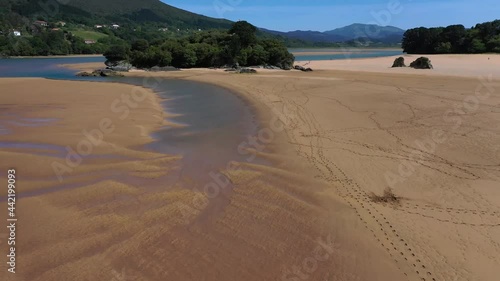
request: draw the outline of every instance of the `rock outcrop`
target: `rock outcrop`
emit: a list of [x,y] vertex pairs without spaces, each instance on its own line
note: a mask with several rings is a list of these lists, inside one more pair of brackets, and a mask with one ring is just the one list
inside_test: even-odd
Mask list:
[[81,72],[76,75],[76,76],[83,77],[123,77],[124,75],[118,72],[114,71],[110,69],[97,69],[99,70],[95,70],[92,72]]
[[180,71],[180,69],[172,66],[165,66],[163,67],[155,66],[148,69],[148,71],[153,72],[172,71]]
[[392,66],[393,68],[398,67],[406,67],[404,57],[400,57],[396,59],[395,60]]
[[410,67],[417,69],[433,69],[433,66],[429,58],[425,57],[420,57],[410,64]]
[[250,68],[241,68],[239,71],[239,73],[243,73],[252,74],[257,73],[257,70]]
[[297,65],[293,67],[295,68],[293,69],[299,70],[305,72],[310,72],[314,71],[310,68],[306,68],[302,66]]

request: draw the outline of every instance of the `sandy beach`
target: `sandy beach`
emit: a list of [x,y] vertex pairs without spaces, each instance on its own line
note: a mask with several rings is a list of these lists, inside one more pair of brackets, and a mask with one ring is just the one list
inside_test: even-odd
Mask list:
[[[215,194],[196,191],[189,180],[174,182],[165,180],[178,166],[178,157],[146,151],[143,146],[151,141],[151,133],[168,123],[169,116],[154,93],[143,89],[143,100],[122,120],[109,106],[134,91],[132,86],[107,83],[56,81],[37,79],[0,79],[0,87],[10,89],[9,93],[0,93],[1,125],[11,120],[49,119],[43,127],[6,126],[12,133],[0,134],[0,143],[41,143],[53,146],[25,148],[1,147],[1,170],[18,167],[20,194],[28,194],[18,202],[19,216],[30,231],[19,231],[21,272],[8,280],[111,280],[124,276],[129,280],[325,280],[334,281],[359,280],[496,281],[500,273],[500,109],[499,56],[480,55],[476,56],[431,56],[435,70],[389,69],[394,58],[309,62],[314,72],[260,70],[254,75],[226,73],[220,70],[196,69],[162,73],[130,72],[128,76],[157,76],[210,83],[230,89],[247,100],[256,110],[260,124],[255,143],[242,149],[240,153],[256,153],[270,162],[266,166],[251,162],[233,163],[219,173],[229,180],[231,187]],[[82,139],[82,130],[109,129],[109,118],[115,130],[103,134],[103,143],[93,147],[92,155],[64,175],[63,184],[54,174],[52,163],[66,160],[49,155],[54,147],[78,146]],[[84,70],[99,68],[102,64],[72,66]],[[0,202],[0,209],[6,209],[6,202]]]
[[[316,70],[334,70],[364,72],[372,72],[392,74],[405,74],[435,76],[438,75],[444,76],[467,77],[492,76],[496,78],[500,78],[500,55],[496,54],[479,54],[475,55],[424,55],[432,61],[434,68],[433,70],[421,70],[409,68],[391,68],[393,61],[400,56],[363,59],[352,59],[324,61],[297,61],[296,64],[301,65],[306,65]],[[406,66],[422,55],[410,55],[404,54],[405,62]]]
[[388,51],[401,51],[401,48],[329,48],[331,49],[325,48],[305,48],[293,49],[293,48],[289,51],[296,56],[313,55],[320,55],[343,54],[363,53],[367,52]]
[[[311,62],[309,66],[318,71],[310,73],[274,71],[263,71],[256,75],[230,74],[212,70],[187,70],[179,73],[153,74],[213,83],[230,88],[246,96],[265,111],[277,113],[286,123],[286,146],[293,147],[293,153],[307,166],[315,168],[312,176],[328,185],[327,194],[348,205],[358,218],[349,222],[363,233],[371,236],[366,242],[383,250],[406,279],[401,279],[392,274],[389,280],[496,280],[500,266],[500,189],[500,135],[499,56],[488,55],[454,56],[431,56],[435,70],[388,69],[394,58],[382,58],[345,61]],[[350,248],[351,253],[358,258],[364,255]],[[379,198],[389,189],[392,194]],[[333,215],[329,219],[334,222],[339,216]],[[337,214],[336,208],[332,206],[332,214]]]
[[[362,225],[354,224],[356,213],[345,203],[333,197],[326,184],[311,177],[313,168],[297,163],[293,165],[286,164],[295,156],[284,153],[286,149],[278,132],[260,153],[274,165],[258,165],[254,163],[228,163],[228,168],[219,172],[229,180],[231,188],[217,196],[194,190],[193,180],[185,179],[173,181],[169,178],[179,166],[179,156],[154,153],[140,148],[151,141],[150,134],[168,123],[168,114],[160,110],[158,97],[148,90],[137,106],[130,106],[130,114],[124,118],[109,106],[138,90],[131,86],[112,83],[77,82],[36,79],[0,79],[0,85],[11,90],[1,95],[3,133],[0,137],[2,160],[1,169],[6,170],[15,167],[19,179],[17,183],[17,216],[24,227],[17,232],[18,250],[17,274],[7,276],[7,280],[111,280],[122,275],[131,280],[164,280],[169,277],[178,280],[234,280],[241,277],[245,280],[274,280],[295,278],[298,274],[314,279],[328,278],[335,280],[350,278],[381,280],[403,275],[381,249],[369,243],[370,235],[361,231]],[[1,201],[0,208],[7,209],[6,201]],[[83,159],[79,162],[75,153]]]

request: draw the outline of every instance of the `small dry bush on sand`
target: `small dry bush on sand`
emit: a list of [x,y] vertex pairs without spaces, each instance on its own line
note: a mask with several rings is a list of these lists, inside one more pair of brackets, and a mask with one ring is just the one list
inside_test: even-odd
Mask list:
[[372,201],[378,203],[386,203],[390,204],[399,205],[401,201],[401,198],[397,196],[393,193],[392,189],[388,187],[388,188],[385,189],[383,195],[381,196],[377,195],[372,193],[371,198]]

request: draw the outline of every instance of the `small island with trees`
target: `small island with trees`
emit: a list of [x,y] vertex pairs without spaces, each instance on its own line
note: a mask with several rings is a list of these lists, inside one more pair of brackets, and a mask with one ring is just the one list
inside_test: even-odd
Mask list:
[[262,39],[257,37],[257,28],[245,21],[235,22],[228,31],[214,30],[195,33],[185,37],[176,39],[154,40],[138,39],[129,44],[123,41],[119,43],[111,45],[104,55],[107,60],[107,65],[114,65],[128,63],[134,67],[146,69],[156,67],[172,66],[178,68],[209,67],[217,67],[238,65],[247,66],[270,65],[282,69],[288,70],[293,67],[294,57],[280,40],[272,39]]
[[500,53],[500,20],[478,24],[468,30],[462,25],[453,25],[446,27],[427,28],[423,27],[407,30],[404,35],[402,43],[403,51],[409,54],[467,54],[490,53]]

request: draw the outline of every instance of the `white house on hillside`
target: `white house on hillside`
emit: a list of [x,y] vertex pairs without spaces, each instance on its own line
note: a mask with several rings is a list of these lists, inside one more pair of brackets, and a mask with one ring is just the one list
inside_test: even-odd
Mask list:
[[16,30],[14,30],[13,33],[13,35],[17,37],[21,36],[21,32]]
[[116,24],[113,24],[112,26],[114,29],[118,29],[120,26]]

